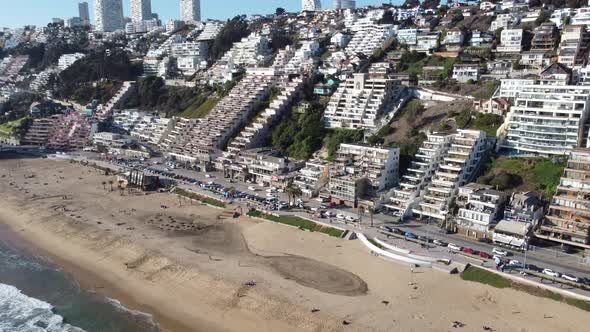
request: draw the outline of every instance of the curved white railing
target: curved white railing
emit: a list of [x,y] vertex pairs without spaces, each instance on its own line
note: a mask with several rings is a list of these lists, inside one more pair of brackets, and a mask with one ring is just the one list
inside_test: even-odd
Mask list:
[[414,264],[424,266],[430,267],[432,266],[431,262],[416,259],[396,254],[382,249],[376,246],[367,239],[365,235],[361,233],[357,233],[357,237],[361,240],[362,243],[374,252],[385,257],[391,258],[391,259],[399,261],[410,264]]

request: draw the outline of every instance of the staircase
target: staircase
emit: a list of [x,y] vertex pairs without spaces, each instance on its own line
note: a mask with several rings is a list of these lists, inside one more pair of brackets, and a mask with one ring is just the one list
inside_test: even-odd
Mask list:
[[136,82],[132,81],[125,81],[122,86],[118,91],[107,103],[103,105],[99,105],[99,107],[96,113],[97,118],[101,121],[105,120],[112,115],[114,108],[126,99],[134,90],[136,86]]

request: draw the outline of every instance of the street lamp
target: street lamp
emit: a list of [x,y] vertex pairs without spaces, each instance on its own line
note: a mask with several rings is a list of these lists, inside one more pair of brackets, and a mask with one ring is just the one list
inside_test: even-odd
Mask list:
[[523,265],[521,270],[521,274],[524,275],[525,275],[526,264],[528,249],[528,242],[529,240],[527,236],[525,236],[524,239],[524,260]]

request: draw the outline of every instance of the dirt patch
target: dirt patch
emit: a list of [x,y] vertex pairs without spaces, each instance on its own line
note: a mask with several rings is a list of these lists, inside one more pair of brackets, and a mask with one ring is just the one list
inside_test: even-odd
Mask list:
[[356,296],[365,295],[368,291],[368,286],[361,278],[352,273],[331,265],[303,257],[295,256],[274,256],[266,258],[272,268],[285,278],[294,280],[298,284],[324,292],[332,294],[348,296]]

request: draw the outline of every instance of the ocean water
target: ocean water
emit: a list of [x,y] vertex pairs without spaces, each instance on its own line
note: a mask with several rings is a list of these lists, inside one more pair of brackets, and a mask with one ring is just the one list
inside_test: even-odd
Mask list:
[[37,256],[13,238],[6,228],[0,225],[0,332],[40,332],[44,331],[57,332],[104,332],[159,332],[160,328],[150,315],[126,309],[117,300],[106,298],[95,293],[81,289],[76,280],[43,257]]

